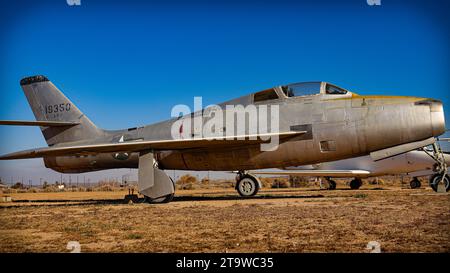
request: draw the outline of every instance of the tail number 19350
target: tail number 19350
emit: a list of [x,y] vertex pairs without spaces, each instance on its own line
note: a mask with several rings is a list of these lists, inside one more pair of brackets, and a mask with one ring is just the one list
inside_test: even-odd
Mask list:
[[60,103],[62,104],[46,105],[45,108],[45,114],[49,114],[62,112],[66,112],[70,111],[71,107],[71,104],[69,103]]

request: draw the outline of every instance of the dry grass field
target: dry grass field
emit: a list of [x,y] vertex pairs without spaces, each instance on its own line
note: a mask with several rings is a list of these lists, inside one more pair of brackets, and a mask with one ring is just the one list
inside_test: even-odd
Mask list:
[[68,252],[66,246],[69,241],[79,241],[82,252],[367,252],[366,246],[369,241],[379,241],[382,252],[450,252],[450,194],[438,194],[427,188],[417,190],[403,189],[398,186],[365,186],[359,190],[350,190],[343,188],[333,191],[311,188],[263,189],[255,198],[241,199],[233,189],[207,189],[179,190],[173,202],[155,205],[142,203],[124,204],[122,200],[127,191],[97,192],[68,192],[14,193],[9,195],[13,198],[13,202],[0,203],[0,252]]

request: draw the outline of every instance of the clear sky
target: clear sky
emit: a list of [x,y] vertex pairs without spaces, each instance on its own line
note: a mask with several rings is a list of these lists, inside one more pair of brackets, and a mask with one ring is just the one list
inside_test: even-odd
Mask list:
[[[446,120],[450,120],[449,78],[450,58],[450,1],[381,0],[381,6],[369,6],[365,0],[267,1],[139,1],[107,1],[81,0],[81,6],[68,6],[65,0],[3,1],[0,10],[0,119],[35,120],[19,84],[22,77],[38,74],[44,74],[57,86],[88,116],[99,126],[110,130],[144,125],[169,118],[171,109],[176,104],[193,104],[193,96],[202,96],[204,104],[217,103],[252,92],[287,83],[306,81],[328,81],[361,94],[382,94],[430,97],[442,100],[445,104]],[[39,128],[0,126],[0,154],[46,145]],[[12,177],[55,179],[60,175],[44,168],[41,160],[0,162],[0,177],[8,181]],[[128,171],[120,171],[87,174],[94,179],[101,177],[116,177]]]

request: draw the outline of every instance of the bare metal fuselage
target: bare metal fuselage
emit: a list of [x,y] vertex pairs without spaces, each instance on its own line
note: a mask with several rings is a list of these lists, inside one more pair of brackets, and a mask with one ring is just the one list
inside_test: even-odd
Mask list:
[[[362,178],[375,177],[387,175],[403,175],[411,177],[429,176],[436,173],[435,169],[437,164],[435,160],[429,156],[425,151],[412,151],[406,153],[378,161],[374,161],[370,156],[364,156],[317,164],[291,167],[286,167],[285,170],[320,170],[334,171],[357,170],[363,170],[369,172],[365,174],[348,175],[348,177],[357,177]],[[443,154],[446,164],[450,166],[450,154]],[[334,177],[331,174],[329,177]],[[341,175],[340,177],[345,177]]]
[[[296,140],[281,143],[275,151],[261,151],[259,145],[249,146],[241,145],[231,149],[211,148],[191,149],[172,151],[155,151],[159,168],[183,170],[213,170],[220,171],[274,168],[312,164],[366,155],[371,152],[440,135],[445,131],[443,108],[441,102],[435,100],[411,97],[361,96],[350,93],[343,95],[334,95],[322,94],[300,97],[284,97],[264,102],[265,104],[280,105],[280,132],[301,129],[309,132]],[[96,154],[91,155],[44,157],[45,166],[60,172],[75,173],[117,168],[138,168],[138,154]],[[171,139],[171,126],[176,120],[172,119],[164,122],[137,128],[115,131],[104,131],[103,137],[87,142],[78,142],[77,144],[101,142],[118,142],[122,137],[123,141],[144,140]],[[249,95],[223,104],[240,104],[244,105],[253,104],[253,96]]]

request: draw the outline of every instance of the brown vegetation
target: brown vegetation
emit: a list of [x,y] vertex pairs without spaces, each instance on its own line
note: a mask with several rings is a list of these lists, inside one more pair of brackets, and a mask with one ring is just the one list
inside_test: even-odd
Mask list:
[[436,194],[432,190],[423,188],[419,190],[402,189],[398,186],[365,185],[361,190],[342,190],[330,191],[313,188],[263,189],[255,198],[241,199],[232,188],[179,190],[173,202],[159,205],[141,204],[123,204],[120,200],[128,192],[124,191],[92,192],[60,192],[16,193],[10,194],[16,202],[0,203],[0,252],[66,252],[67,241],[80,241],[82,252],[300,252],[364,252],[368,241],[379,241],[382,252],[450,252],[450,194]]

